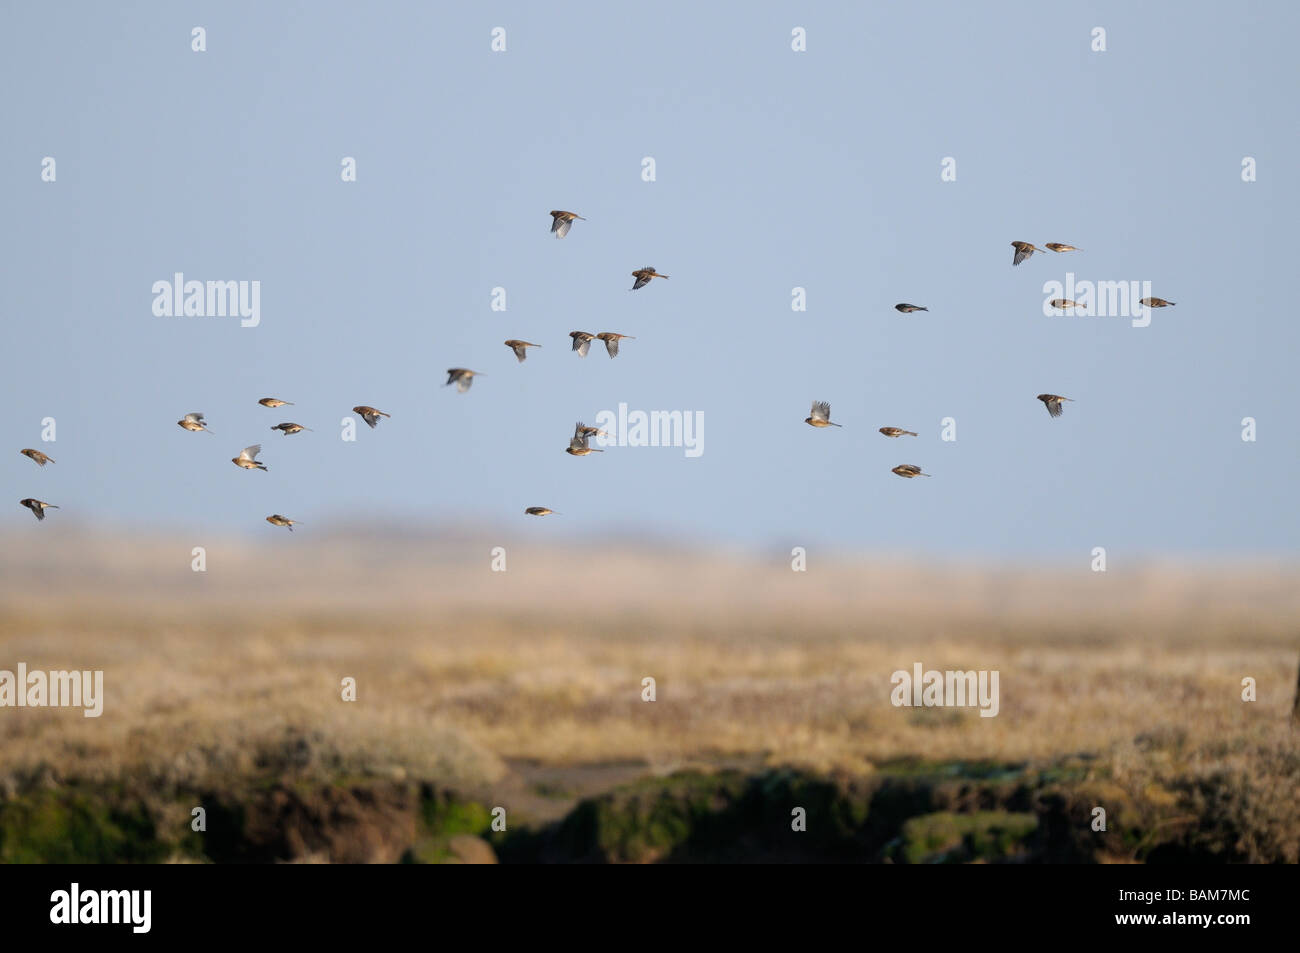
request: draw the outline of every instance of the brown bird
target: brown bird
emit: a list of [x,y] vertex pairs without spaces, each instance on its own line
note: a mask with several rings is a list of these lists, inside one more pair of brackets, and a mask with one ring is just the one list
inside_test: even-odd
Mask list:
[[557,239],[563,239],[568,233],[574,220],[586,220],[582,217],[570,211],[550,211],[553,221],[550,231],[555,234]]
[[1046,243],[1045,247],[1055,252],[1060,253],[1078,250],[1081,250],[1072,245],[1060,243]]
[[452,368],[447,371],[449,377],[444,387],[456,382],[458,392],[463,393],[469,390],[472,385],[473,378],[478,372],[462,368]]
[[35,461],[39,466],[43,467],[48,463],[57,461],[40,451],[33,449],[24,449],[19,452]]
[[890,471],[902,477],[910,479],[919,476],[923,476],[930,477],[930,474],[923,473],[919,466],[908,464],[904,464],[895,467]]
[[270,428],[273,430],[281,430],[285,436],[297,433],[304,430],[311,431],[311,428],[306,428],[302,425],[291,422],[285,422]]
[[907,431],[896,427],[882,427],[878,429],[880,433],[888,437],[895,438],[905,435],[918,436],[916,432]]
[[902,313],[911,313],[917,311],[928,311],[928,308],[906,303],[900,303],[895,305],[895,309]]
[[1030,243],[1019,241],[1013,241],[1011,244],[1016,250],[1013,260],[1013,266],[1018,265],[1036,251],[1043,251]]
[[1071,299],[1052,299],[1049,303],[1051,307],[1062,310],[1071,308],[1084,307]]
[[27,507],[32,511],[38,520],[43,520],[45,517],[44,509],[48,508],[61,508],[55,505],[46,503],[33,498],[27,498],[20,501],[20,505]]
[[203,413],[189,413],[176,423],[180,426],[188,431],[204,431],[212,433],[206,429]]
[[595,337],[604,342],[608,353],[611,359],[617,356],[619,349],[619,341],[622,339],[636,339],[632,336],[611,332],[600,332]]
[[244,448],[236,458],[232,458],[232,462],[238,466],[245,469],[260,469],[264,471],[268,469],[264,464],[257,462],[255,458],[261,450],[261,445],[253,445]]
[[372,407],[364,405],[360,405],[353,408],[353,412],[361,416],[363,419],[372,429],[376,427],[379,421],[380,417],[391,417],[391,415],[380,411]]
[[1072,399],[1052,394],[1039,394],[1036,398],[1044,403],[1051,417],[1057,417],[1061,416],[1063,409],[1061,403],[1063,401],[1072,401]]
[[575,432],[569,446],[565,452],[575,456],[587,455],[592,452],[605,452],[602,450],[589,447],[588,442],[591,435],[591,428],[587,428],[582,422],[577,422]]
[[526,508],[525,513],[528,515],[536,516],[555,515],[563,515],[557,513],[551,509],[543,506],[534,506]]
[[650,283],[651,279],[656,277],[661,278],[668,279],[669,276],[657,273],[656,269],[652,266],[647,267],[633,271],[632,276],[637,279],[631,290],[636,290],[641,288]]
[[805,419],[805,423],[815,427],[823,428],[830,426],[840,427],[840,424],[831,423],[830,418],[830,406],[828,402],[819,402],[815,401],[812,403],[811,416]]
[[1158,308],[1175,305],[1177,303],[1156,297],[1141,298],[1139,303],[1147,307]]
[[577,352],[581,358],[587,356],[594,335],[583,331],[572,331],[569,336],[572,338],[572,350]]
[[287,405],[293,406],[291,402],[287,402],[273,397],[269,397],[258,400],[258,403],[265,407],[272,408],[276,408]]
[[278,514],[274,514],[266,517],[266,521],[276,526],[284,526],[288,528],[291,533],[293,530],[293,526],[297,521],[288,518]]
[[523,363],[526,358],[526,348],[531,347],[541,347],[532,343],[516,339],[509,339],[504,342],[505,346],[510,347],[513,351],[519,363]]

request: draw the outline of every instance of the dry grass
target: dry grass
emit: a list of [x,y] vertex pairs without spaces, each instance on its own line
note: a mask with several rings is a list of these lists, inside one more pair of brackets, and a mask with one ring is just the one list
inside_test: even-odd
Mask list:
[[[714,557],[512,548],[509,573],[489,572],[486,541],[469,560],[405,545],[319,545],[286,563],[283,550],[237,557],[211,546],[208,574],[189,572],[189,543],[120,545],[111,559],[85,540],[37,561],[0,564],[0,667],[104,669],[105,715],[93,720],[68,710],[0,710],[0,777],[146,775],[189,783],[283,766],[346,774],[411,775],[468,787],[490,786],[506,775],[511,758],[563,765],[635,760],[660,770],[725,759],[857,771],[900,756],[1021,761],[1089,751],[1109,760],[1119,781],[1135,784],[1228,771],[1243,778],[1243,812],[1296,782],[1297,734],[1287,721],[1295,688],[1299,610],[1295,573],[1154,569],[1130,576],[837,564],[795,575],[779,559],[767,566]],[[931,669],[997,669],[1001,679],[1001,712],[993,719],[971,710],[896,708],[889,703],[890,674],[919,661]],[[357,679],[358,702],[340,700],[340,679]],[[1257,679],[1259,701],[1241,701],[1241,679]],[[657,679],[657,702],[640,701],[645,676]]]

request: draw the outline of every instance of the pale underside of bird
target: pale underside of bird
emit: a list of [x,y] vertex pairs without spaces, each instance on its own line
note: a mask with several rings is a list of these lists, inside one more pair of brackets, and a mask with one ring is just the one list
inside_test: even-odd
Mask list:
[[811,414],[805,421],[809,425],[822,428],[830,426],[834,426],[838,427],[842,425],[830,422],[830,406],[828,402],[821,402],[815,401],[812,403]]
[[1046,243],[1045,247],[1055,252],[1060,253],[1081,250],[1072,245],[1061,243]]
[[266,517],[266,521],[276,526],[283,526],[288,528],[291,533],[293,531],[293,527],[298,521],[290,519],[279,514],[275,514]]
[[184,429],[194,432],[201,431],[212,432],[206,428],[203,413],[188,413],[176,423]]
[[307,428],[302,425],[292,422],[284,422],[271,428],[273,430],[278,430],[282,431],[284,435],[292,435],[305,430],[310,432],[313,428]]
[[353,412],[361,416],[362,418],[372,429],[376,427],[381,417],[391,417],[391,415],[366,405],[360,405],[353,408]]
[[1174,305],[1177,303],[1156,297],[1146,297],[1141,299],[1139,303],[1147,307],[1160,308]]
[[1072,401],[1072,399],[1052,394],[1039,394],[1036,398],[1044,403],[1048,412],[1051,417],[1060,417],[1063,411],[1062,401]]
[[526,508],[525,513],[532,516],[561,515],[547,507],[540,506],[533,506]]
[[56,462],[54,459],[41,451],[34,449],[22,449],[20,453],[30,458],[40,466],[43,467],[48,463]]
[[473,378],[478,372],[463,368],[452,368],[447,371],[449,377],[444,387],[456,383],[458,393],[463,393],[469,390],[472,385]]
[[1084,306],[1070,299],[1053,299],[1049,302],[1051,307],[1061,310],[1083,307]]
[[259,399],[258,403],[264,407],[275,408],[288,405],[292,407],[293,403],[271,397]]
[[887,437],[896,438],[903,436],[903,435],[918,436],[916,432],[907,431],[897,427],[890,427],[888,426],[879,428],[879,432]]
[[504,345],[512,349],[519,363],[523,363],[526,358],[526,349],[529,347],[541,347],[539,345],[516,339],[509,339],[504,342]]
[[268,469],[265,465],[257,461],[256,456],[261,452],[261,444],[244,448],[236,458],[231,459],[238,466],[245,469],[260,469],[264,471]]
[[919,466],[908,464],[903,464],[893,468],[890,471],[902,477],[910,479],[919,476],[923,476],[930,477],[931,475],[923,472]]
[[30,509],[38,520],[44,520],[45,516],[44,510],[48,508],[61,508],[56,505],[47,503],[33,498],[26,498],[20,501],[20,504]]
[[616,357],[619,351],[619,341],[622,339],[636,339],[632,336],[611,332],[600,332],[594,337],[604,342],[610,358]]
[[895,305],[895,309],[903,313],[910,313],[918,311],[928,311],[928,307],[919,306],[907,303],[900,303]]
[[577,352],[580,357],[586,357],[589,351],[590,345],[595,336],[590,333],[582,331],[572,331],[569,336],[572,338],[572,350]]
[[658,277],[668,280],[669,276],[657,273],[656,269],[651,265],[633,272],[632,275],[636,280],[631,290],[637,290],[650,283],[651,279]]
[[563,239],[568,233],[574,220],[585,220],[583,217],[571,212],[555,210],[550,212],[553,219],[552,225],[550,231],[555,234],[557,239]]
[[1033,254],[1036,251],[1043,251],[1030,243],[1019,241],[1010,242],[1016,250],[1013,259],[1013,266],[1018,265]]
[[573,455],[587,455],[593,452],[605,452],[602,450],[589,447],[589,441],[593,428],[589,428],[582,422],[578,422],[575,427],[575,432],[565,453]]

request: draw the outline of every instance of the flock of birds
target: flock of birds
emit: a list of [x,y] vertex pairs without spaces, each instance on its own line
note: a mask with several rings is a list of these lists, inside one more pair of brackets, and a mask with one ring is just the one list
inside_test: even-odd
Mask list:
[[[1041,249],[1031,243],[1014,240],[1011,244],[1015,250],[1012,265],[1017,266],[1037,252],[1048,250],[1057,253],[1063,253],[1082,250],[1069,244],[1053,242],[1047,243]],[[805,423],[816,428],[837,427],[842,425],[830,421],[830,404],[824,401],[813,401],[810,417],[805,418]],[[1060,395],[1045,393],[1037,395],[1037,399],[1043,402],[1050,416],[1054,418],[1062,415],[1062,402],[1073,400]],[[913,464],[900,464],[890,471],[901,477],[909,479],[919,476],[932,476]],[[877,428],[881,434],[887,437],[918,436],[915,432],[892,426]],[[1153,308],[1171,306],[1176,303],[1157,297],[1144,297],[1138,303]],[[927,307],[900,301],[894,308],[901,313],[908,314],[920,311],[928,311]],[[1053,299],[1049,304],[1059,309],[1082,307],[1078,303],[1068,299]]]
[[[593,340],[602,340],[611,359],[618,355],[620,341],[635,337],[606,330],[597,334],[576,330],[569,333],[572,350],[585,359]],[[610,434],[579,421],[565,452],[576,457],[604,451],[590,446],[591,438]],[[1081,250],[1069,244],[1049,242],[1043,250],[1028,242],[1014,241],[1013,266],[1017,266],[1037,252],[1064,253]],[[573,212],[557,210],[551,212],[551,232],[558,239],[565,238],[576,220],[587,220]],[[238,467],[248,470],[269,470],[257,457],[262,449],[260,443],[244,447],[232,461]],[[842,427],[830,420],[830,404],[824,401],[814,401],[805,423],[816,428]],[[459,393],[468,391],[479,372],[464,368],[450,368],[445,386],[456,385]],[[372,429],[391,415],[368,405],[358,405],[351,409]],[[209,433],[203,412],[186,413],[177,423],[186,431]],[[640,290],[656,278],[669,279],[650,265],[632,272],[635,282],[630,290]],[[1045,392],[1037,396],[1053,419],[1062,415],[1062,403],[1073,399]],[[528,348],[542,345],[513,338],[505,341],[521,364],[526,360]],[[38,520],[45,520],[45,510],[59,506],[29,497],[19,503],[30,509]],[[890,471],[907,480],[919,476],[931,477],[915,464],[900,464]],[[41,451],[28,448],[19,451],[41,467],[56,461]],[[294,422],[282,422],[270,428],[287,436],[311,429]],[[919,436],[916,432],[893,426],[877,428],[885,437]],[[273,514],[265,518],[268,523],[292,530],[297,521],[279,514]],[[1152,308],[1171,306],[1176,303],[1161,298],[1145,297],[1139,303]],[[524,514],[534,516],[559,515],[547,506],[529,506]],[[273,410],[293,403],[268,396],[257,403]],[[904,302],[895,305],[896,310],[905,314],[929,310],[925,307]],[[1079,307],[1075,301],[1054,298],[1050,305],[1061,309]]]

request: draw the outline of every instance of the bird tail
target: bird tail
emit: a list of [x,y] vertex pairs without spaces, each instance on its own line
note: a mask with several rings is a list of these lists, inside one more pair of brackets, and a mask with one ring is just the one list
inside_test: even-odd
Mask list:
[[906,431],[902,432],[906,435],[918,436],[919,434],[915,432]]
[[828,424],[832,426],[838,427],[842,427],[842,425],[837,423],[832,423],[828,421]]
[[265,464],[258,463],[254,465],[259,469],[267,472],[268,468]]

